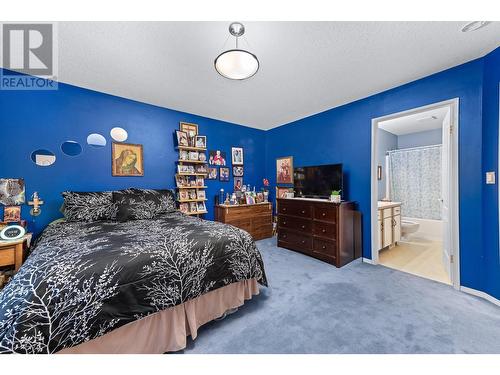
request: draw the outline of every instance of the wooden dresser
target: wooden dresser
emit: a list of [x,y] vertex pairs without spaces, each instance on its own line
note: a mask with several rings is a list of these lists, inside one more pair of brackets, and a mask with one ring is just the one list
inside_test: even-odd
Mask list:
[[251,205],[215,205],[215,220],[224,223],[233,225],[250,233],[254,240],[268,238],[272,236],[272,215],[273,211],[271,203],[259,203]]
[[356,239],[356,233],[360,233],[360,221],[356,211],[354,202],[332,203],[326,200],[320,200],[294,198],[290,199],[277,199],[278,217],[278,246],[298,251],[340,267],[360,256],[360,240]]

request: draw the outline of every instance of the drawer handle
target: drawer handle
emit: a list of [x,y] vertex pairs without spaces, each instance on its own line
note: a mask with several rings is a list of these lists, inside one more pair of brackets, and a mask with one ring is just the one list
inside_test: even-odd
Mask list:
[[326,229],[322,229],[322,233],[326,233]]
[[305,240],[302,240],[301,243],[304,244],[305,244]]
[[324,211],[322,214],[322,217],[325,217],[326,215],[326,213]]
[[302,210],[301,213],[304,214],[305,214],[305,210]]
[[286,238],[287,237],[285,233],[283,236],[282,234],[282,238]]
[[325,250],[326,248],[325,244],[324,246],[323,244],[322,249]]
[[282,211],[286,211],[286,208],[282,208]]
[[305,229],[305,225],[302,225],[301,228],[304,229]]
[[286,225],[286,221],[282,221],[284,222],[281,224]]

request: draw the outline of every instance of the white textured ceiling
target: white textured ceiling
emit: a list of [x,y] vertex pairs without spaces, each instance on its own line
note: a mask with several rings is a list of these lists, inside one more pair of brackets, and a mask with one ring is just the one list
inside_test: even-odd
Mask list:
[[384,121],[379,123],[378,126],[382,129],[396,135],[402,135],[425,131],[442,128],[444,118],[449,109],[448,107],[441,107],[413,114]]
[[234,38],[228,39],[227,22],[63,22],[59,26],[59,81],[165,107],[262,129],[269,129],[382,91],[482,56],[500,45],[500,22],[495,22],[483,29],[469,33],[461,33],[460,28],[466,22],[245,22],[246,33],[239,46],[257,54],[261,64],[258,74],[246,81],[231,81],[218,75],[213,67],[214,58],[223,50],[234,46]]

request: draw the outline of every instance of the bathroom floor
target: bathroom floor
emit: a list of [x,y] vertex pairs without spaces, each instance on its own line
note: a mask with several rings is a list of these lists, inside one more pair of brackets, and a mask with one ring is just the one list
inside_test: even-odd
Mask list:
[[425,239],[413,238],[409,241],[401,241],[394,247],[381,250],[379,254],[379,263],[385,266],[405,272],[426,278],[451,285],[450,279],[442,263],[442,243],[439,241],[433,241]]

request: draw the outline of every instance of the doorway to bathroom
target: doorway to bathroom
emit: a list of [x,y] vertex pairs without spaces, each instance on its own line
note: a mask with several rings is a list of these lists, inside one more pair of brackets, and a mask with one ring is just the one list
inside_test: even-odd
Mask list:
[[371,212],[372,232],[372,262],[459,288],[458,205],[458,98],[378,118],[372,120],[372,208]]

